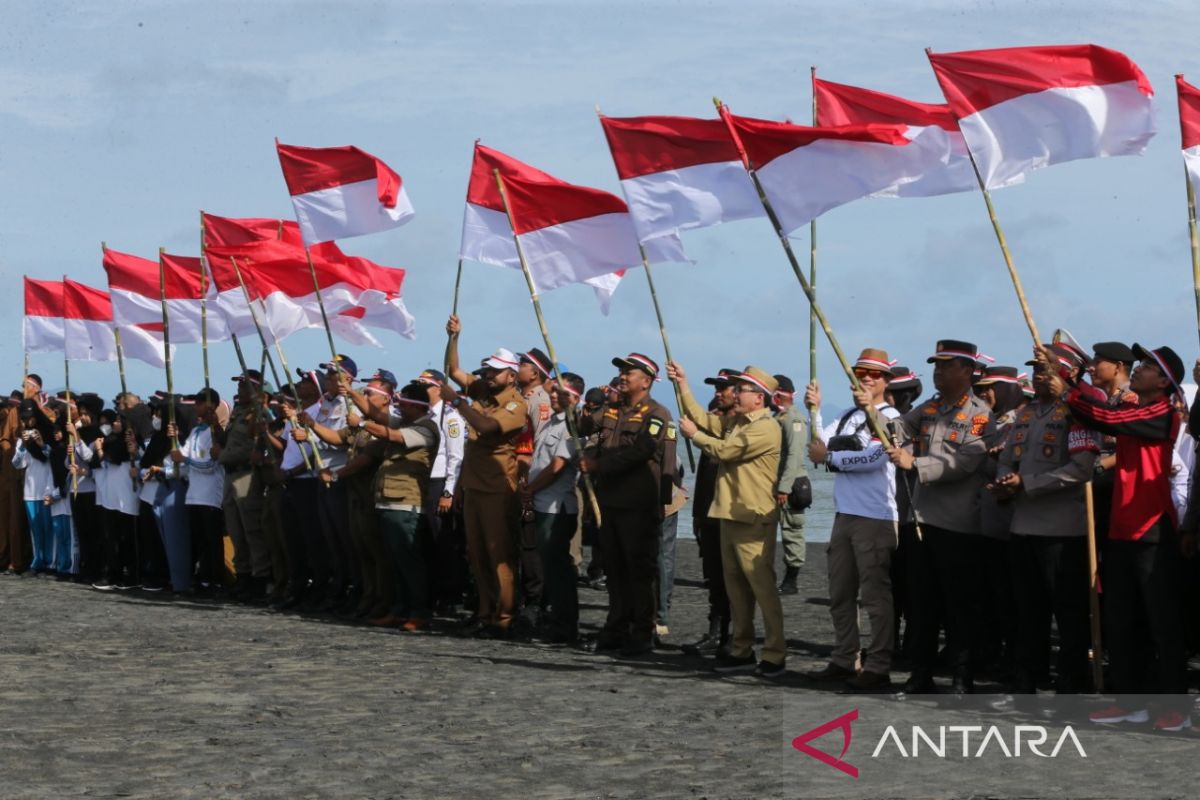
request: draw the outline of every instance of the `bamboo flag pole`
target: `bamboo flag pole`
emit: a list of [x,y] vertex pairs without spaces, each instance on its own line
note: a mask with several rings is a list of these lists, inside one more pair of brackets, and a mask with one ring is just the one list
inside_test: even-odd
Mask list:
[[1091,635],[1092,640],[1089,655],[1092,667],[1095,693],[1103,693],[1103,654],[1101,632],[1101,616],[1099,596],[1099,578],[1094,510],[1094,498],[1092,482],[1088,481],[1085,485],[1085,510],[1087,526],[1087,540],[1089,575],[1089,604]]
[[[175,414],[175,397],[173,389],[173,374],[171,353],[168,308],[166,298],[164,253],[166,248],[159,247],[159,272],[160,298],[162,311],[165,372],[167,387],[167,400],[168,422],[174,429],[176,423]],[[179,443],[177,437],[172,436],[173,449],[179,450]],[[177,464],[174,470],[178,470]]]
[[1185,165],[1185,178],[1188,212],[1188,219],[1189,237],[1198,328],[1200,332],[1200,235],[1198,235],[1195,190]]
[[[76,466],[75,445],[77,436],[73,426],[71,412],[71,396],[69,366],[69,360],[64,344],[64,375],[66,399],[67,428],[71,435],[67,436],[68,457],[72,475],[72,498],[78,495],[78,477],[75,471]],[[28,375],[28,352],[26,358],[25,371]],[[23,381],[22,392],[25,388]],[[64,281],[68,277],[64,275]]]
[[[241,288],[255,328],[264,349],[268,347],[268,343],[256,313],[243,277],[235,258],[230,258]],[[300,406],[300,400],[285,357],[277,337],[271,334],[281,362],[280,366],[284,369],[290,391],[298,407]],[[310,440],[313,453],[319,469],[324,469],[323,459],[315,445],[315,436],[309,429],[303,428]],[[307,469],[312,470],[312,465],[303,447],[299,447]],[[278,374],[273,372],[276,382],[279,382]],[[275,364],[271,362],[273,371]]]
[[[341,374],[342,370],[338,364],[339,360],[336,346],[333,337],[315,268],[307,242],[304,249],[324,327],[326,333],[331,355],[331,363]],[[347,417],[353,412],[349,398],[343,395],[342,399]]]
[[201,232],[200,253],[201,273],[200,296],[202,360],[205,390],[210,388],[209,357],[208,350],[207,319],[207,275],[205,251],[206,247],[204,228],[204,211],[200,210]]
[[[557,382],[560,386],[564,385],[555,349],[551,340],[541,307],[539,296],[517,235],[503,179],[498,169],[494,169],[493,173],[513,235],[514,242],[522,270],[526,280],[537,320]],[[577,452],[582,455],[583,449],[577,430],[574,405],[567,403],[565,410],[568,431]],[[601,513],[594,487],[589,473],[582,473],[583,482],[597,525],[602,523]]]
[[[1020,277],[1008,247],[1006,239],[997,217],[992,200],[968,142],[966,146],[968,156],[985,202],[986,208],[1019,302],[1023,316],[1033,339],[1034,347],[1040,347],[1042,342],[1030,308],[1023,289]],[[928,58],[932,51],[928,46],[925,50]]]
[[[122,395],[127,394],[127,386],[122,346],[121,341],[120,331],[114,323],[113,330],[119,371],[119,375]],[[106,242],[102,241],[102,253],[107,253],[107,248]]]
[[[809,371],[810,383],[817,385],[817,316],[812,306],[810,306],[809,335]],[[817,283],[817,222],[815,217],[810,223],[810,248],[809,285],[815,294]],[[812,66],[810,70],[811,81],[813,86],[812,99],[812,125],[816,126],[818,122],[817,94],[815,89],[816,67]],[[810,442],[816,438],[816,432],[813,422],[816,411],[815,407],[809,405],[809,438]]]
[[[651,268],[643,246],[639,241],[639,250],[648,284],[663,343],[665,356],[668,362],[673,361],[666,329],[652,274]],[[696,465],[690,439],[684,438],[689,465],[693,475],[696,471]],[[677,382],[671,380],[680,416],[683,416],[683,404],[681,390]]]
[[[458,261],[453,295],[451,316],[457,316],[463,267],[463,259],[460,257]],[[450,350],[451,346],[448,340],[443,361],[445,374],[449,375],[450,363]]]

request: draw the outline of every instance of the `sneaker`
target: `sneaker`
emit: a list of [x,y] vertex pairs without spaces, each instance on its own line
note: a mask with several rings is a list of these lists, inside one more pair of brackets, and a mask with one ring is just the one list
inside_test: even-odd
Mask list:
[[777,678],[782,676],[786,671],[786,667],[784,663],[777,664],[763,660],[758,662],[755,672],[756,675],[766,678]]
[[99,580],[92,584],[92,588],[102,591],[112,591],[116,588],[104,578]]
[[1149,714],[1147,709],[1129,710],[1115,705],[1089,713],[1089,720],[1095,724],[1113,724],[1125,722],[1136,723],[1144,723],[1149,721]]
[[752,672],[756,671],[758,664],[757,660],[752,652],[744,657],[737,657],[732,655],[718,656],[713,667],[714,671],[723,674],[745,672]]
[[1192,728],[1191,717],[1178,711],[1168,711],[1157,716],[1154,721],[1153,726],[1155,730],[1175,732]]
[[655,624],[655,635],[659,637],[664,637],[669,635],[669,627],[665,624]]

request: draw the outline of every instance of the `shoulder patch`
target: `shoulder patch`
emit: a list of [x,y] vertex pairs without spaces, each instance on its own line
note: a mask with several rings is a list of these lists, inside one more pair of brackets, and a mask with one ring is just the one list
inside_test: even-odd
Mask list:
[[1099,453],[1099,448],[1096,438],[1090,430],[1080,425],[1075,424],[1071,427],[1068,433],[1068,452],[1071,454],[1082,452],[1088,452]]
[[801,421],[792,421],[792,428],[793,432],[799,433],[803,433],[805,429],[805,424]]
[[447,435],[451,438],[457,438],[460,436],[461,430],[458,420],[452,418],[447,425]]
[[973,417],[971,431],[973,435],[977,436],[982,435],[986,428],[990,416],[986,414],[981,414]]
[[519,404],[515,402],[508,402],[504,407],[506,411],[511,412],[515,411],[519,406]]
[[677,432],[676,426],[672,423],[667,424],[667,431],[666,435],[667,439],[672,441],[676,440]]
[[931,404],[925,406],[922,410],[922,414],[931,415],[936,414],[938,409],[936,405]]
[[648,428],[651,435],[656,437],[662,429],[664,424],[659,418],[651,418]]

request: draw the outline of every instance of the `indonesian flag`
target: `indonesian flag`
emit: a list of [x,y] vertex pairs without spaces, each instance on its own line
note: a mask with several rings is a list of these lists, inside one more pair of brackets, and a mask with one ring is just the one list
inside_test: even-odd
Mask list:
[[[110,249],[105,249],[102,263],[107,274],[114,321],[119,326],[162,323],[163,315],[159,263]],[[171,340],[177,343],[202,342],[201,283],[208,283],[208,300],[215,300],[216,295],[210,282],[202,280],[201,259],[165,254],[161,256]],[[208,340],[223,341],[229,338],[228,329],[219,313],[206,314]]]
[[945,167],[946,151],[919,138],[911,142],[904,134],[905,126],[882,124],[813,127],[735,116],[723,105],[721,113],[735,142],[739,144],[746,166],[755,170],[785,232],[789,233],[833,208],[919,178],[932,169]]
[[[92,361],[109,361],[118,360],[111,298],[108,293],[65,278],[63,282],[63,309],[66,358],[71,360]],[[124,356],[140,360],[160,368],[165,366],[165,355],[160,320],[155,331],[153,325],[118,326],[121,332],[121,348]]]
[[[569,184],[477,142],[467,197],[459,257],[521,269],[513,236],[519,237],[536,289],[541,292],[580,282],[611,288],[612,274],[641,264],[638,240],[626,203],[614,195],[597,189]],[[649,239],[644,245],[649,262],[686,261],[677,235]],[[510,226],[492,170],[499,170],[505,182],[514,223]]]
[[1155,133],[1151,85],[1137,65],[1123,53],[1093,45],[1065,45],[982,50],[928,55],[931,65],[988,189],[998,187],[1027,171],[1076,159],[1141,154]]
[[389,330],[409,339],[415,338],[415,321],[404,304],[401,289],[406,273],[404,269],[380,266],[360,257],[347,257],[348,261],[368,271],[371,290],[360,296],[359,305],[342,312],[340,316],[360,320],[362,324],[373,328]]
[[643,242],[686,229],[706,227],[729,221],[764,216],[763,205],[722,120],[664,116],[617,118],[601,116],[600,120],[606,136],[639,240]]
[[[944,147],[947,152],[947,163],[933,167],[925,174],[912,181],[898,184],[878,192],[873,196],[892,197],[921,197],[976,190],[978,185],[963,135],[948,104],[932,104],[915,101],[863,88],[813,78],[813,89],[817,111],[817,125],[822,126],[859,125],[874,123],[905,125],[904,135],[911,141],[920,137],[930,139],[933,147]],[[1023,182],[1023,175],[1017,174],[1008,184]]]
[[1188,177],[1195,192],[1200,194],[1200,90],[1186,82],[1181,75],[1176,75],[1176,82],[1182,141],[1182,153]]
[[276,143],[282,169],[305,243],[310,244],[384,231],[405,224],[414,214],[400,177],[381,160],[353,146],[313,148]]
[[[206,246],[234,246],[262,240],[277,240],[303,247],[304,243],[299,226],[295,221],[266,218],[232,218],[222,217],[202,212],[203,240]],[[331,258],[345,258],[344,254],[334,242],[324,242],[310,246],[311,253]]]
[[63,296],[63,282],[40,280],[24,277],[24,314],[22,330],[23,349],[27,352],[62,352],[64,347]]

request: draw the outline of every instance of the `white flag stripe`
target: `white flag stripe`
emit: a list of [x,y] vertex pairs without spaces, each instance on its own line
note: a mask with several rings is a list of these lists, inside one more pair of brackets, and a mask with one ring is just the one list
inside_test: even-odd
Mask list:
[[407,222],[414,214],[413,208],[403,187],[399,190],[395,206],[389,209],[378,200],[377,180],[373,179],[292,196],[295,211],[304,241],[310,244],[389,230]]
[[1136,80],[1113,84],[1049,89],[1004,101],[960,119],[960,127],[988,188],[1003,186],[1021,173],[1058,163],[1084,158],[1141,154],[1156,131],[1151,99],[1139,90]]
[[702,164],[625,179],[621,183],[638,236],[641,242],[681,230],[711,226],[724,222],[764,216],[764,211],[752,181],[740,161]]
[[63,321],[62,317],[25,316],[23,320],[22,333],[23,349],[28,352],[40,353],[51,352],[63,352],[65,345],[65,337]]
[[1196,145],[1182,151],[1183,158],[1186,170],[1194,191],[1200,197],[1200,145]]
[[[162,307],[160,299],[113,287],[110,291],[115,322],[120,326],[162,322]],[[201,305],[199,300],[189,299],[167,299],[171,339],[173,343],[197,343],[202,341],[201,330]],[[229,338],[228,329],[221,314],[212,313],[211,306],[216,297],[210,285],[209,307],[207,315],[207,337],[210,342],[224,341]]]

